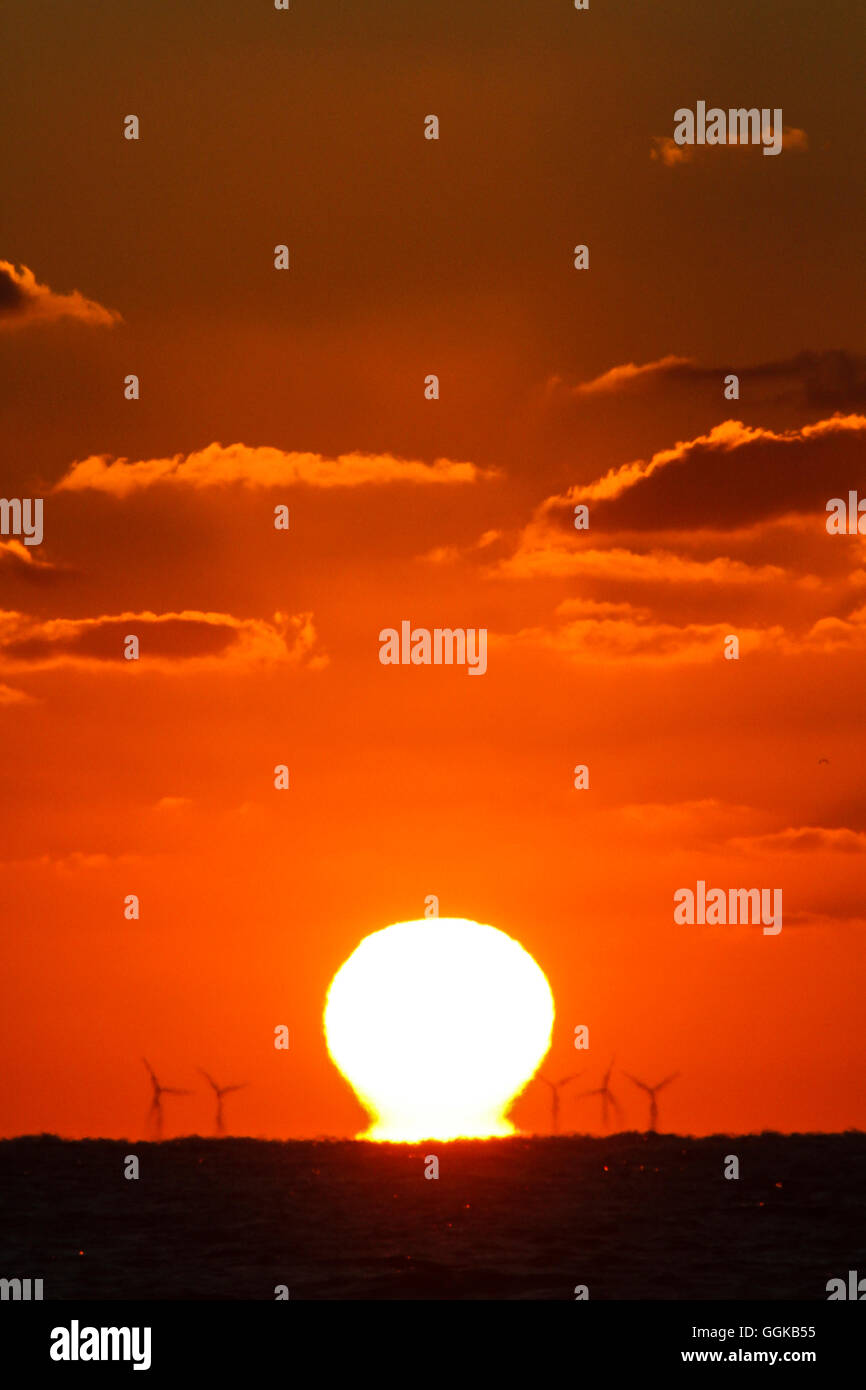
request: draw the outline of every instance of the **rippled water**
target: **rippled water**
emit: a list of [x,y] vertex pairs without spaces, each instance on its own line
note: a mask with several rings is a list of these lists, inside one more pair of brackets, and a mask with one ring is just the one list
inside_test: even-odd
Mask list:
[[[126,1141],[62,1141],[50,1136],[0,1141],[0,1276],[44,1278],[46,1298],[273,1299],[275,1285],[287,1285],[292,1299],[573,1299],[576,1284],[588,1285],[590,1299],[791,1298],[826,1300],[826,1281],[856,1268],[866,1276],[866,1134],[722,1136],[701,1139],[623,1134],[606,1140],[577,1136],[412,1145],[187,1138],[156,1145]],[[123,1178],[124,1157],[132,1152],[140,1158],[140,1180]],[[738,1154],[741,1179],[724,1180],[724,1159]],[[428,1153],[440,1158],[439,1180],[423,1177]]]

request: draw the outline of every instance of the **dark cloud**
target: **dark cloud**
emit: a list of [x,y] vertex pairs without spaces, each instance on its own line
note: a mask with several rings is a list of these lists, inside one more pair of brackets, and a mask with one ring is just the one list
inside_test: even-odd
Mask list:
[[750,365],[739,365],[735,362],[708,366],[684,357],[670,355],[645,364],[628,363],[615,366],[599,376],[568,388],[575,398],[584,398],[629,393],[643,393],[668,386],[711,385],[720,389],[725,377],[733,373],[739,378],[741,396],[748,394],[749,400],[798,402],[822,410],[847,410],[866,405],[866,357],[840,348],[820,351],[804,351],[785,359]]
[[[851,409],[866,404],[866,358],[839,349],[819,352],[805,351],[789,359],[739,369],[729,368],[739,376],[741,385],[778,387],[778,397],[801,397],[810,405],[823,409]],[[718,368],[712,375],[715,380],[724,374]],[[709,375],[705,368],[703,376]]]
[[57,619],[42,621],[14,611],[0,612],[0,665],[14,669],[43,669],[71,664],[81,666],[110,663],[118,669],[129,668],[123,654],[126,636],[135,635],[140,643],[139,669],[151,667],[165,672],[184,664],[220,663],[238,667],[260,666],[286,662],[303,662],[314,668],[323,664],[327,658],[315,652],[316,636],[311,614],[275,615],[273,621],[242,619],[223,613],[187,611],[182,613],[128,613],[83,619]]
[[0,315],[8,315],[21,312],[26,303],[26,295],[22,286],[14,277],[12,267],[5,263],[0,263]]
[[685,529],[738,529],[749,524],[792,513],[813,514],[818,531],[825,527],[827,499],[846,496],[850,488],[866,493],[866,416],[835,416],[816,424],[782,432],[751,428],[738,421],[728,421],[704,435],[656,455],[647,463],[630,464],[585,487],[576,488],[560,501],[566,510],[576,501],[585,501],[592,509],[592,526],[601,530],[650,531]]
[[46,323],[69,317],[89,324],[110,325],[120,321],[120,315],[85,297],[76,290],[68,294],[59,294],[37,281],[33,272],[26,266],[15,267],[11,262],[0,260],[0,327],[8,328],[31,323]]

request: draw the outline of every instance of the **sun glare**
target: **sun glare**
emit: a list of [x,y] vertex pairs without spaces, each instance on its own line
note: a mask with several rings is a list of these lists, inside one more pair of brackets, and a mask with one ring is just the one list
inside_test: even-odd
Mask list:
[[330,1055],[372,1117],[371,1127],[359,1138],[406,1141],[509,1135],[515,1130],[504,1114],[510,1103],[531,1078],[549,1047],[555,1007],[545,974],[519,943],[496,928],[464,919],[436,918],[393,924],[364,938],[330,983],[323,1021]]

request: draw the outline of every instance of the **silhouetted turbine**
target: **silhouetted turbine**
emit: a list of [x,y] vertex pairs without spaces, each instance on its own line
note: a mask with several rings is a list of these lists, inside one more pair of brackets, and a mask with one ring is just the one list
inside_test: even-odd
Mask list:
[[190,1090],[162,1086],[159,1082],[149,1063],[146,1058],[141,1058],[150,1076],[153,1089],[153,1098],[149,1114],[149,1118],[157,1139],[162,1139],[163,1115],[161,1100],[162,1094],[186,1095],[190,1094]]
[[658,1108],[656,1100],[656,1093],[679,1076],[679,1071],[671,1074],[655,1085],[651,1086],[626,1072],[626,1076],[636,1085],[648,1093],[650,1097],[649,1126],[649,1132],[656,1133],[658,1116]]
[[559,1132],[560,1106],[559,1092],[561,1088],[579,1077],[582,1073],[571,1074],[555,1082],[538,1072],[537,1077],[551,1088],[551,1132],[555,1134]]
[[622,1109],[609,1087],[609,1082],[615,1060],[612,1060],[604,1076],[601,1087],[581,1093],[581,1097],[601,1095],[601,1103],[602,1125],[606,1130],[608,1126],[608,1106],[610,1105],[619,1118],[622,1114]]
[[218,1086],[212,1077],[203,1069],[197,1068],[208,1082],[215,1092],[217,1103],[215,1126],[215,1132],[222,1135],[225,1131],[224,1126],[222,1099],[224,1095],[244,1087],[249,1083],[239,1083],[223,1087]]

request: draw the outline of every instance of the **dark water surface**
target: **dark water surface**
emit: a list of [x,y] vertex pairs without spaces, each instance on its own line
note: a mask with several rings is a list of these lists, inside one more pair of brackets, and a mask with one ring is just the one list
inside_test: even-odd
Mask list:
[[[855,1269],[866,1277],[866,1133],[840,1135],[760,1135],[695,1139],[627,1134],[601,1139],[579,1136],[404,1145],[192,1137],[156,1144],[111,1140],[65,1141],[49,1136],[0,1141],[0,1277],[42,1278],[45,1299],[273,1299],[275,1285],[287,1284],[292,1299],[573,1299],[576,1284],[588,1285],[590,1299],[826,1299],[826,1281]],[[140,1158],[140,1180],[123,1178],[125,1155]],[[725,1156],[740,1158],[740,1180],[724,1179]],[[439,1180],[423,1177],[428,1153],[440,1158]]]

